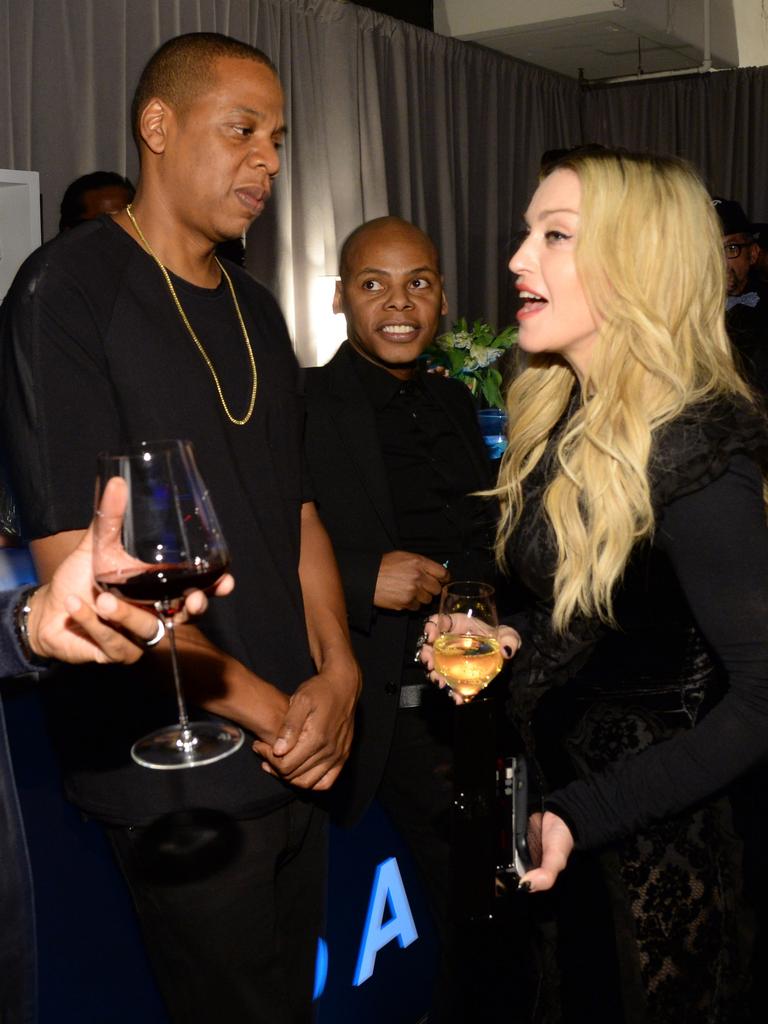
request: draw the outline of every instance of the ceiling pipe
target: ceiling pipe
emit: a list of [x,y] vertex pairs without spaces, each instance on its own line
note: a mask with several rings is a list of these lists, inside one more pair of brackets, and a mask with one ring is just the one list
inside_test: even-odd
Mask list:
[[657,79],[705,74],[717,70],[712,67],[711,48],[711,0],[703,0],[703,11],[704,47],[702,63],[695,67],[665,71],[645,73],[641,71],[634,74],[597,79],[585,79],[580,76],[580,82],[585,85],[600,84],[610,84],[644,80]]
[[704,0],[704,48],[703,61],[701,67],[702,71],[707,71],[712,70],[711,49],[711,0]]

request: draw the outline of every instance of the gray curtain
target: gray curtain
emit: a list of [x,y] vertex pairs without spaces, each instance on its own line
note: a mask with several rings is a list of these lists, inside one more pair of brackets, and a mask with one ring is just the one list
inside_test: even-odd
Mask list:
[[506,262],[544,150],[589,140],[678,153],[693,159],[715,191],[741,200],[755,219],[768,220],[768,199],[763,188],[768,152],[768,69],[727,72],[699,78],[662,80],[581,91],[577,83],[474,45],[451,40],[341,0],[0,0],[0,167],[39,170],[44,201],[44,237],[55,234],[60,196],[72,178],[95,169],[113,169],[135,178],[138,166],[127,122],[129,100],[143,63],[162,41],[180,32],[210,30],[234,35],[260,46],[276,61],[286,92],[289,130],[283,167],[273,203],[248,234],[248,266],[279,295],[302,363],[317,362],[318,285],[336,272],[337,250],[345,235],[361,221],[389,212],[411,219],[432,234],[441,250],[452,315],[483,316],[501,326],[512,318],[512,298]]
[[676,155],[686,158],[698,168],[712,193],[739,200],[754,221],[768,221],[768,67],[734,70],[674,79],[664,79],[591,88],[585,92],[582,112],[584,140]]
[[374,38],[376,75],[382,112],[388,202],[390,211],[424,226],[436,241],[441,252],[451,312],[472,318],[486,316],[498,324],[511,316],[511,276],[507,268],[513,236],[522,225],[522,215],[535,182],[542,151],[553,147],[575,145],[580,141],[579,93],[575,82],[514,61],[482,47],[464,44],[424,31],[403,31],[402,23],[390,22],[385,32],[383,24],[361,24]]
[[519,223],[542,148],[579,141],[578,89],[574,83],[485,50],[448,39],[339,0],[0,0],[0,167],[39,170],[43,195],[44,238],[55,234],[60,196],[72,178],[95,169],[113,169],[135,179],[138,166],[126,119],[131,93],[145,60],[162,41],[180,32],[210,30],[231,34],[260,46],[275,60],[285,87],[289,135],[274,204],[249,233],[248,267],[277,292],[290,325],[301,361],[316,362],[313,301],[319,280],[336,273],[337,251],[345,235],[362,221],[391,211],[412,219],[434,235],[442,250],[451,312],[505,322],[510,315],[506,268],[510,233]]

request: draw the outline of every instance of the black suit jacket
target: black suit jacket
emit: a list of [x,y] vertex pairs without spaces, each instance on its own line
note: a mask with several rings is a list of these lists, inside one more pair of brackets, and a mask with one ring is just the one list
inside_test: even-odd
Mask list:
[[[331,795],[332,808],[340,820],[351,821],[359,818],[376,792],[388,753],[397,711],[408,620],[408,614],[374,608],[373,601],[381,557],[386,552],[400,549],[387,475],[378,440],[374,410],[359,382],[349,342],[345,342],[327,366],[304,370],[306,413],[305,447],[316,505],[333,543],[342,578],[354,649],[363,671],[363,690],[358,709],[355,740],[351,757]],[[427,387],[453,423],[464,447],[456,458],[467,458],[476,478],[476,489],[483,489],[491,483],[491,471],[470,394],[462,382],[428,374]]]

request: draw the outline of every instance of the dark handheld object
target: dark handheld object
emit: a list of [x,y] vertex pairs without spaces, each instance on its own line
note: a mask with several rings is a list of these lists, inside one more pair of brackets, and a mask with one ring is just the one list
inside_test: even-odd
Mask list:
[[500,758],[498,774],[500,817],[500,855],[496,873],[504,889],[515,883],[530,870],[541,863],[540,827],[536,828],[530,815],[541,810],[539,787],[531,773],[526,758],[522,755]]
[[[505,912],[499,901],[516,890],[521,876],[541,862],[541,791],[535,767],[522,755],[519,737],[499,737],[496,701],[482,697],[456,709],[454,736],[454,796],[451,825],[453,893],[452,899],[454,919],[465,922],[488,921]],[[500,745],[503,750],[516,752],[496,755]]]

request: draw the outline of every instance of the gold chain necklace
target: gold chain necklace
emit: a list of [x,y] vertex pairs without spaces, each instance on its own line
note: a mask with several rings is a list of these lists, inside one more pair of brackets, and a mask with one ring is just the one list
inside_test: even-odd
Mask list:
[[254,409],[258,385],[257,369],[249,337],[236,296],[231,278],[218,258],[214,257],[229,288],[245,343],[252,374],[252,385],[251,394],[247,410],[241,419],[233,416],[227,405],[219,378],[211,360],[191,325],[182,306],[167,270],[146,239],[137,222],[130,203],[125,210],[138,236],[148,253],[154,260],[162,273],[180,317],[206,364],[212,376],[220,402],[227,417],[233,425],[244,426],[250,419]]

